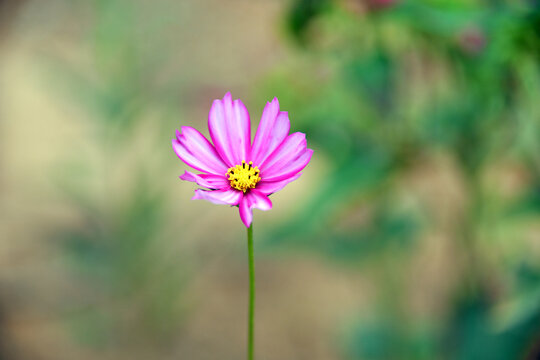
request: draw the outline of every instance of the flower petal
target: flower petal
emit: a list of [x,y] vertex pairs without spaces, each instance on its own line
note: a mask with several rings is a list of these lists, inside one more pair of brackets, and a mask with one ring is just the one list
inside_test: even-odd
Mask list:
[[304,169],[307,165],[311,159],[313,153],[313,149],[308,149],[301,154],[290,162],[285,165],[278,170],[273,171],[271,175],[265,175],[264,180],[269,181],[279,181],[284,180],[291,177],[295,175]]
[[297,132],[290,135],[277,147],[273,153],[268,156],[264,162],[259,165],[261,173],[270,171],[274,168],[279,168],[293,159],[306,150],[307,144],[305,134]]
[[211,202],[215,204],[238,205],[242,198],[243,192],[231,189],[213,190],[205,190],[197,189],[194,196],[193,196],[192,200],[206,200]]
[[230,93],[227,93],[222,100],[215,100],[209,114],[208,125],[211,138],[216,147],[217,151],[228,166],[231,167],[240,164],[242,160],[249,161],[251,149],[251,130],[249,113],[243,103],[238,99],[233,101]]
[[243,196],[239,204],[239,211],[240,217],[245,226],[248,227],[251,225],[253,217],[252,212],[253,207],[265,211],[272,209],[272,203],[270,199],[264,194],[254,189],[251,190]]
[[252,148],[252,159],[255,165],[262,164],[265,159],[281,144],[288,134],[290,129],[290,123],[287,112],[280,112],[278,99],[274,98],[272,102],[268,102],[263,111],[259,125],[254,140]]
[[227,171],[228,168],[209,141],[198,131],[191,127],[185,126],[181,128],[182,132],[177,131],[176,138],[172,140],[172,145],[175,152],[179,158],[192,168],[204,172],[219,175],[224,175]]
[[[260,166],[262,180],[269,181],[274,181],[283,180],[287,178],[284,174],[294,175],[302,169],[303,167],[292,173],[288,171],[284,172],[284,170],[289,170],[289,167],[293,164],[307,152],[307,143],[305,138],[305,134],[297,132],[288,136],[266,160]],[[279,174],[279,179],[275,176]]]
[[297,179],[301,176],[301,172],[287,179],[279,181],[260,181],[257,185],[256,189],[262,193],[266,195],[269,195],[274,193],[280,190],[286,186],[289,183]]
[[211,189],[228,189],[231,185],[224,175],[218,176],[220,175],[206,174],[195,174],[186,170],[185,173],[179,178],[186,181],[196,182],[199,186]]

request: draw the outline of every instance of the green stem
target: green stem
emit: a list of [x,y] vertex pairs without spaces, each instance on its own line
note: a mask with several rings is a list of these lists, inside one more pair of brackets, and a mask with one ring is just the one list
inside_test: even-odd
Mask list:
[[248,322],[248,360],[254,360],[254,316],[255,294],[255,280],[253,246],[253,224],[247,229],[248,254],[249,272],[249,299]]

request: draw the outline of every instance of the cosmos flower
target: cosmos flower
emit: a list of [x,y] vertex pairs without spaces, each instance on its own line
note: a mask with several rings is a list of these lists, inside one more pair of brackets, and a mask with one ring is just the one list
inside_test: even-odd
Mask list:
[[268,196],[280,190],[289,183],[299,178],[301,172],[310,161],[313,151],[307,148],[305,134],[298,132],[289,134],[290,126],[288,113],[280,110],[277,98],[266,104],[252,144],[250,119],[247,109],[239,99],[233,101],[231,94],[227,93],[222,100],[215,100],[209,112],[208,123],[209,132],[213,144],[209,141],[197,130],[186,125],[176,132],[176,138],[172,140],[172,146],[177,156],[186,164],[201,173],[185,172],[180,179],[195,182],[204,189],[196,189],[193,199],[202,199],[217,204],[225,204],[239,207],[240,218],[247,228],[252,221],[252,209],[268,210],[272,209],[272,203]]

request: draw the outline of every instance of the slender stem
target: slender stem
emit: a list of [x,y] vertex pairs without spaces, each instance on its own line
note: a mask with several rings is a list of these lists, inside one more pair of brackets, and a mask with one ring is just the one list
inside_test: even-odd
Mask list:
[[248,254],[249,272],[249,299],[248,322],[248,360],[254,360],[254,316],[255,294],[255,280],[253,246],[253,224],[247,229]]

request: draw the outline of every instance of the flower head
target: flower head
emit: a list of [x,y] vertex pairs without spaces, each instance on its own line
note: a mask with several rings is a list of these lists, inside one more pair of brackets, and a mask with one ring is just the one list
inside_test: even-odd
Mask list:
[[277,98],[266,104],[258,128],[252,143],[250,118],[247,109],[239,99],[233,101],[231,94],[227,93],[223,99],[214,101],[209,114],[208,123],[209,132],[213,144],[194,128],[185,126],[176,132],[176,138],[172,140],[172,146],[177,156],[190,167],[200,172],[199,174],[187,171],[179,178],[194,182],[206,189],[196,189],[193,199],[202,199],[217,204],[225,204],[239,207],[240,218],[248,228],[252,221],[252,209],[270,210],[273,206],[268,196],[280,190],[290,182],[296,180],[311,158],[313,150],[307,148],[305,134],[297,132],[289,134],[290,124],[287,112],[280,111]]

